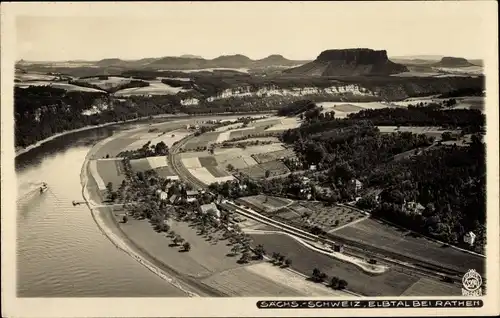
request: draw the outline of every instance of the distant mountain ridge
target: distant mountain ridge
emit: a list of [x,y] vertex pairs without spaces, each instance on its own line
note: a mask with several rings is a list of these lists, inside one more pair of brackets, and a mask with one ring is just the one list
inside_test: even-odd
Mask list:
[[354,49],[340,49],[328,50],[321,52],[317,59],[309,63],[293,68],[285,70],[285,74],[312,76],[349,76],[372,75],[388,75],[400,73],[409,71],[406,66],[392,62],[388,59],[386,50],[375,50],[363,48],[356,48]]
[[291,60],[287,59],[281,55],[271,55],[265,58],[257,60],[253,60],[246,56],[241,54],[237,54],[233,55],[224,55],[211,59],[198,58],[194,57],[189,59],[178,57],[166,57],[158,59],[146,66],[151,67],[167,69],[192,69],[215,68],[256,68],[278,66],[293,66],[309,62],[310,61]]

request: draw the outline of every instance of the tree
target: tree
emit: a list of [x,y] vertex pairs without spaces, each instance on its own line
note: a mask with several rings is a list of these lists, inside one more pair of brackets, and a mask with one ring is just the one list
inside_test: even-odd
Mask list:
[[250,254],[248,252],[244,252],[241,256],[240,260],[238,261],[241,263],[248,263],[250,259]]
[[279,255],[278,260],[278,264],[283,264],[283,263],[285,260],[285,256],[283,255]]
[[341,290],[346,288],[348,284],[347,281],[346,281],[342,279],[338,281],[338,289],[342,289]]
[[238,254],[238,253],[240,249],[239,245],[235,244],[237,245],[233,245],[231,249],[231,253],[235,255]]
[[234,170],[234,166],[232,164],[228,164],[226,168],[227,168],[227,170],[231,172],[232,171]]
[[292,260],[289,258],[287,258],[284,263],[286,267],[290,267],[292,263]]
[[312,277],[313,279],[317,279],[320,276],[321,272],[318,268],[314,268],[312,272]]
[[173,243],[176,245],[178,245],[182,243],[182,241],[183,241],[185,240],[181,238],[180,235],[178,235],[173,239]]
[[449,141],[454,139],[452,134],[450,133],[452,132],[445,131],[447,132],[443,132],[441,136],[442,141]]
[[165,142],[161,141],[155,145],[155,154],[158,155],[167,155],[169,150],[167,144],[166,146]]
[[266,170],[265,173],[265,178],[269,178],[270,174],[271,174],[270,170]]
[[122,219],[123,224],[124,223],[127,223],[128,221],[128,216],[126,215],[124,215]]
[[110,193],[113,191],[113,184],[112,182],[108,182],[106,186],[107,191]]
[[191,247],[190,243],[189,242],[185,242],[183,245],[183,250],[186,251],[190,251]]
[[280,255],[279,253],[275,252],[272,253],[272,258],[273,262],[275,262],[279,259]]
[[264,256],[266,253],[264,248],[263,245],[260,244],[255,247],[254,252],[256,255],[258,259],[262,260]]
[[330,283],[330,287],[334,288],[334,289],[338,288],[338,286],[340,279],[338,277],[334,276],[333,278],[332,276]]

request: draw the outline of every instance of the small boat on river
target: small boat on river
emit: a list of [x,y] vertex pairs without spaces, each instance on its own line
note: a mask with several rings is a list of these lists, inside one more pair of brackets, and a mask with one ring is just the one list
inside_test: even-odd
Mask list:
[[41,194],[48,190],[48,187],[46,183],[44,182],[43,182],[41,187],[40,188],[40,194]]

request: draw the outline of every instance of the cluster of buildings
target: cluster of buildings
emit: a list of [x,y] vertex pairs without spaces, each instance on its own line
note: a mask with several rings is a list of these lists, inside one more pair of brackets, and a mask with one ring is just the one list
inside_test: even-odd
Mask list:
[[[167,201],[168,203],[173,205],[181,202],[185,202],[190,203],[199,202],[200,196],[206,192],[203,190],[190,190],[186,191],[185,196],[178,194],[173,194],[169,196],[167,192],[160,190],[156,190],[159,200],[163,201]],[[199,205],[198,210],[201,214],[208,214],[217,220],[220,219],[221,213],[216,203],[212,202],[213,203],[203,204]]]

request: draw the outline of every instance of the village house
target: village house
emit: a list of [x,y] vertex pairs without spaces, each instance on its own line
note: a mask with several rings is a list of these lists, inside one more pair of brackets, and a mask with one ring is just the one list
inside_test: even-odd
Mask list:
[[356,179],[355,179],[351,182],[353,182],[355,186],[355,190],[356,192],[361,190],[363,186],[363,184],[360,180]]
[[200,193],[196,190],[190,190],[186,192],[187,199],[185,200],[188,202],[193,202],[197,201],[197,197],[199,194]]
[[406,202],[406,199],[402,207],[403,212],[407,213],[408,214],[416,214],[421,215],[422,213],[425,209],[426,208],[422,205],[420,203],[411,201],[412,202]]
[[300,197],[305,199],[310,200],[312,198],[311,189],[309,188],[302,188],[301,190],[300,188],[299,194],[300,192]]
[[210,215],[216,219],[219,219],[221,214],[215,203],[208,203],[210,204],[205,204],[200,206],[199,209],[200,213]]
[[464,238],[464,242],[470,244],[468,245],[473,246],[476,238],[476,236],[472,231],[465,233],[463,240]]
[[172,204],[175,204],[176,200],[177,202],[178,196],[175,194],[174,194],[169,198],[169,202]]
[[160,200],[164,201],[168,199],[168,194],[164,191],[158,189],[156,192]]
[[317,165],[310,165],[310,166],[309,170],[312,171],[316,171],[317,169]]

